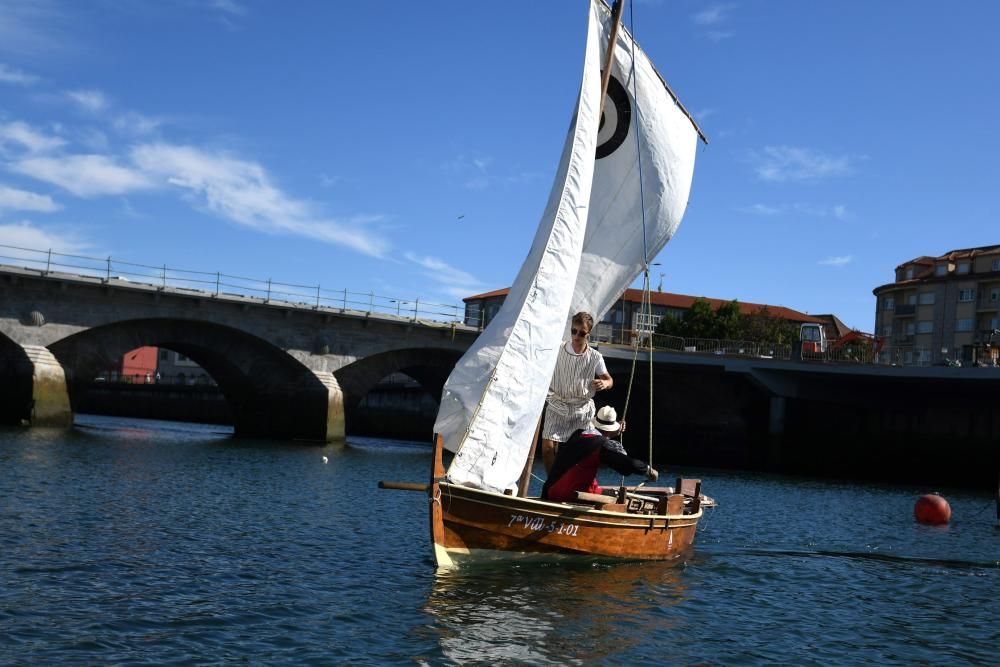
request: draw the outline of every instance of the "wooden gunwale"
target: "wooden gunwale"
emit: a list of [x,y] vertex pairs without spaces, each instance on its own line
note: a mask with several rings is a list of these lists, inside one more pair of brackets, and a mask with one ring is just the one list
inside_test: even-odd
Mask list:
[[526,511],[550,518],[571,518],[576,521],[592,526],[603,526],[617,528],[633,528],[646,530],[652,527],[651,522],[660,521],[666,523],[656,528],[680,528],[696,525],[704,513],[700,508],[696,513],[680,515],[634,514],[607,511],[585,506],[554,502],[531,498],[508,496],[488,491],[444,483],[440,483],[441,492],[440,497],[445,521],[455,519],[449,514],[447,504],[452,496],[459,497],[468,502],[494,507],[506,511]]

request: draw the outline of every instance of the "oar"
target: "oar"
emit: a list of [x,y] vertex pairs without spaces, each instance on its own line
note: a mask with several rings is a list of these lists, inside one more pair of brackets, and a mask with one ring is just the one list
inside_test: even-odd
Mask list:
[[383,489],[397,490],[412,491],[427,492],[428,488],[428,484],[418,483],[389,481],[382,480],[378,482],[378,488]]

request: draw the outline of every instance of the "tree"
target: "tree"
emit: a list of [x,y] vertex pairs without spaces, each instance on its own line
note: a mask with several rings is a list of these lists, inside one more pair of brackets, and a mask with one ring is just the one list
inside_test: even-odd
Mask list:
[[742,322],[741,338],[752,341],[774,343],[780,345],[787,345],[799,339],[799,330],[796,325],[771,313],[765,305],[755,312],[744,316]]
[[685,311],[681,318],[662,317],[655,333],[690,338],[729,338],[739,330],[739,322],[740,316],[738,302],[734,301],[722,305],[715,311],[707,300],[698,298],[694,301],[689,309]]
[[688,338],[700,338],[742,340],[780,344],[789,344],[798,339],[799,333],[796,325],[770,313],[766,305],[753,313],[745,315],[740,312],[739,302],[735,300],[722,304],[715,310],[706,299],[695,300],[681,318],[666,317],[661,320],[655,333]]
[[715,334],[712,338],[725,339],[737,339],[742,337],[742,317],[738,301],[735,299],[719,306],[715,313],[716,320],[715,325]]

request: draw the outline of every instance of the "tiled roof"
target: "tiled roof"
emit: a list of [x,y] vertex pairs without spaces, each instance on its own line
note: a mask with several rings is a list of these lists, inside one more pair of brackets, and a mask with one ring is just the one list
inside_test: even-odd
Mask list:
[[991,245],[971,248],[951,250],[937,257],[923,256],[918,257],[903,263],[896,267],[897,270],[905,266],[915,264],[932,266],[939,261],[954,261],[960,259],[972,259],[979,256],[990,255],[1000,255],[1000,245]]
[[[746,302],[738,302],[741,314],[747,315],[757,313],[761,308],[766,307],[771,315],[795,322],[807,322],[823,324],[828,321],[786,307]],[[715,309],[730,301],[726,300],[670,293],[666,292],[650,292],[650,300],[652,304],[670,308],[689,309],[694,302],[700,299],[708,302]],[[489,292],[468,297],[462,300],[466,302],[508,295],[509,287]],[[632,303],[640,303],[642,299],[642,290],[629,288],[625,290],[622,299]]]
[[812,317],[823,320],[826,325],[827,326],[832,328],[836,338],[840,338],[853,330],[849,327],[835,315],[831,314],[819,314]]

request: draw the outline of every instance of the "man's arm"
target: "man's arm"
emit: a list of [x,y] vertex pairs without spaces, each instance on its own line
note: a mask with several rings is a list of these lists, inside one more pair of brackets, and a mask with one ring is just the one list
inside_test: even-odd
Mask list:
[[592,385],[595,390],[598,391],[609,389],[613,386],[613,378],[607,372],[598,375],[593,381]]
[[613,469],[623,475],[627,475],[638,474],[650,476],[652,469],[644,462],[638,459],[633,458],[619,452],[614,449],[602,446],[601,451],[601,463]]

